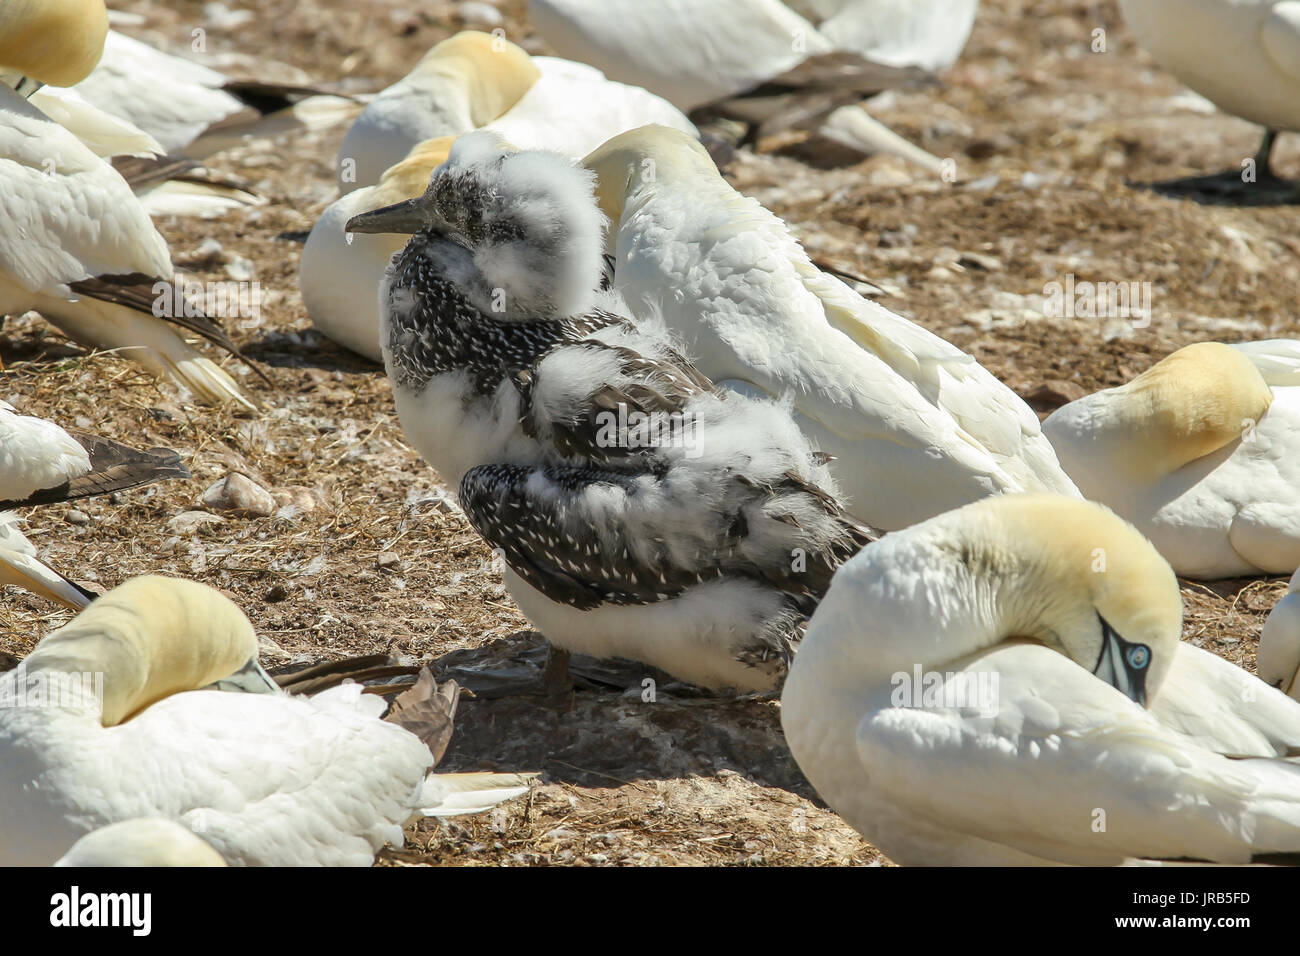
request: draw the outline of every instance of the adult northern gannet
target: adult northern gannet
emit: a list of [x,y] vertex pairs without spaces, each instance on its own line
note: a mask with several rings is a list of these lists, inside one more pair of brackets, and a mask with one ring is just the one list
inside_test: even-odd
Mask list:
[[506,559],[506,586],[520,607],[558,649],[641,660],[699,685],[747,690],[769,689],[783,676],[793,639],[840,562],[871,536],[842,515],[824,466],[781,405],[720,393],[671,348],[666,335],[599,308],[602,232],[590,174],[552,152],[508,152],[492,133],[479,132],[459,138],[422,197],[359,216],[347,225],[352,231],[405,233],[413,236],[384,279],[381,344],[406,436],[447,482],[458,485],[460,502],[473,525]]
[[190,478],[190,474],[176,453],[162,448],[141,451],[108,439],[75,430],[71,433],[52,422],[20,414],[9,404],[0,400],[0,585],[15,585],[71,607],[84,608],[95,595],[50,568],[37,557],[37,551],[18,529],[12,509],[84,498],[124,490],[171,478]]
[[1300,569],[1298,569],[1289,582],[1287,591],[1273,608],[1261,631],[1257,653],[1257,672],[1260,679],[1296,699],[1300,699],[1300,639]]
[[434,46],[406,77],[376,95],[348,131],[337,157],[340,193],[377,183],[384,171],[404,159],[419,143],[434,138],[459,135],[489,125],[521,148],[556,148],[579,157],[615,133],[646,122],[658,122],[695,134],[695,128],[678,109],[646,91],[607,80],[598,69],[549,57],[532,58],[521,48],[502,38],[474,31],[464,31]]
[[1271,171],[1270,158],[1276,135],[1282,131],[1300,131],[1300,4],[1293,0],[1119,0],[1126,22],[1140,42],[1162,67],[1224,111],[1265,127],[1264,136],[1254,161],[1254,177],[1245,178],[1241,166],[1219,174],[1170,183],[1161,186],[1224,195],[1272,194],[1294,198],[1300,195],[1300,187],[1280,179]]
[[111,824],[87,834],[76,841],[68,851],[52,865],[59,867],[223,867],[227,865],[220,855],[204,840],[185,827],[171,820],[160,818],[139,818]]
[[103,54],[92,72],[77,84],[74,91],[104,111],[120,118],[156,137],[165,152],[202,159],[251,137],[268,138],[303,129],[323,129],[354,117],[360,108],[354,100],[303,88],[235,80],[194,61],[166,53],[111,29],[104,44]]
[[185,342],[169,323],[199,335],[237,355],[239,351],[216,323],[196,308],[178,307],[168,246],[121,175],[68,132],[6,86],[0,86],[0,255],[0,315],[35,310],[74,339],[95,347],[121,350],[124,355],[194,391],[203,400],[218,403],[234,401],[253,409],[255,404],[229,374]]
[[851,89],[855,66],[841,61],[846,54],[866,59],[865,67],[945,69],[957,59],[972,29],[979,0],[808,0],[786,3],[776,0],[664,0],[650,5],[631,0],[530,0],[530,18],[543,37],[562,55],[592,63],[614,79],[644,87],[688,111],[757,90],[770,99],[788,88],[798,94],[805,82],[800,76],[820,60],[832,61],[831,82],[814,84],[822,104],[815,109],[806,104],[799,112],[803,123],[819,117],[821,133],[847,146],[868,152],[889,151],[938,174],[941,160],[899,137],[852,101],[906,80],[908,76],[876,77],[879,85],[864,88],[846,100],[833,97],[836,87]]
[[1031,495],[984,500],[885,537],[842,566],[809,627],[784,689],[781,721],[793,755],[817,791],[841,816],[897,863],[940,865],[1119,864],[1131,858],[1247,863],[1266,854],[1300,852],[1300,766],[1284,759],[1300,742],[1300,705],[1219,657],[1180,642],[1182,605],[1173,570],[1135,529],[1101,506],[1059,496]]
[[965,352],[853,291],[839,279],[819,271],[781,220],[728,185],[699,144],[671,130],[650,126],[615,137],[583,161],[597,174],[600,205],[612,222],[607,246],[614,259],[615,285],[635,317],[657,316],[682,339],[686,350],[704,374],[730,389],[790,399],[800,425],[818,449],[835,457],[831,467],[853,513],[872,526],[890,531],[991,494],[1035,490],[1077,494],[1026,404]]
[[[445,136],[418,143],[402,161],[388,169],[377,184],[348,192],[326,209],[306,240],[301,261],[300,287],[310,318],[322,333],[359,354],[380,362],[378,288],[390,259],[404,244],[405,236],[346,234],[343,225],[355,215],[419,196],[427,185],[431,173],[446,157],[454,136]],[[657,116],[693,138],[696,129],[677,109],[641,90],[611,83],[592,67],[546,58],[533,59],[542,66],[541,76],[508,111],[481,128],[497,133],[519,149],[549,149],[577,159],[608,138],[643,123],[646,116]],[[483,49],[477,38],[467,45],[471,51]],[[483,55],[499,57],[504,54],[489,52]],[[445,67],[448,59],[434,58]]]
[[[102,596],[68,625],[41,641],[20,666],[0,676],[0,756],[7,771],[0,780],[0,809],[6,822],[0,865],[47,865],[59,859],[80,836],[110,824],[142,817],[163,817],[191,829],[231,865],[368,865],[384,843],[402,844],[402,826],[413,817],[463,811],[456,794],[468,790],[484,791],[486,807],[528,790],[525,776],[506,774],[427,774],[434,758],[416,735],[379,718],[385,704],[353,683],[306,699],[280,693],[257,665],[257,638],[242,611],[215,590],[192,582],[150,576],[134,579]],[[266,692],[240,693],[207,687],[215,683]]]
[[1180,575],[1208,579],[1263,573],[1290,574],[1300,565],[1300,340],[1270,340],[1232,347],[1218,343],[1201,343],[1178,350],[1124,386],[1098,392],[1057,409],[1042,425],[1064,467],[1086,497],[1106,504],[1145,534]]
[[[168,246],[127,184],[104,160],[5,83],[0,83],[0,316],[36,310],[75,340],[97,347],[124,351],[129,357],[187,387],[205,400],[256,406],[225,371],[189,346],[168,322],[203,337],[237,355],[239,351],[214,321],[196,307],[186,308],[175,287]],[[95,56],[103,34],[82,27],[104,8],[101,0],[76,3],[6,3],[0,27],[0,74],[19,84],[73,81],[68,62],[93,63]],[[40,31],[51,28],[47,13],[52,8],[73,7],[70,26],[48,38]]]

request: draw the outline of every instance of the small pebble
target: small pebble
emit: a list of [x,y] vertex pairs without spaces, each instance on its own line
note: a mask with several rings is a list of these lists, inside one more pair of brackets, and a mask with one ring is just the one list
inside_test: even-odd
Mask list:
[[71,508],[65,515],[64,519],[67,523],[80,526],[88,525],[91,521],[90,516],[84,512],[75,508]]

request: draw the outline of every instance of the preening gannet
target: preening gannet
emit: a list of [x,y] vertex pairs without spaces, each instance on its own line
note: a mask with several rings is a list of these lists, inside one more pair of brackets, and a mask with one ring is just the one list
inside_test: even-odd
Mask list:
[[837,565],[871,537],[841,513],[825,467],[781,405],[720,393],[673,349],[662,332],[599,308],[602,231],[590,174],[552,152],[508,152],[492,133],[480,132],[459,138],[422,197],[354,218],[350,230],[401,232],[413,236],[384,279],[381,344],[406,436],[447,482],[458,485],[460,502],[474,527],[505,556],[507,588],[525,614],[560,649],[640,660],[700,685],[751,690],[772,688],[783,675],[793,641]]
[[1269,163],[1276,134],[1283,131],[1300,131],[1300,3],[1295,0],[1119,0],[1127,24],[1142,45],[1163,68],[1226,112],[1265,127],[1265,133],[1254,161],[1256,175],[1244,180],[1242,166],[1219,174],[1163,185],[1228,195],[1263,193],[1300,195],[1300,188],[1276,178]]
[[1260,634],[1257,656],[1257,672],[1260,679],[1294,698],[1300,699],[1300,643],[1300,569],[1290,579],[1287,591],[1271,611]]
[[872,526],[890,531],[991,494],[1034,490],[1075,493],[1030,408],[967,353],[856,293],[840,280],[819,271],[781,220],[725,182],[703,148],[678,132],[651,125],[614,138],[583,161],[598,175],[598,200],[611,221],[608,249],[614,257],[614,285],[636,318],[659,316],[707,377],[737,390],[791,400],[798,422],[818,449],[835,457],[831,467],[853,513]]
[[17,585],[46,598],[78,609],[86,606],[94,595],[50,568],[37,557],[37,551],[16,527],[16,516],[7,512],[12,509],[77,499],[124,490],[171,478],[187,479],[191,475],[176,453],[162,448],[140,451],[109,439],[76,430],[71,433],[52,422],[20,414],[9,404],[0,400],[0,585]]
[[1063,466],[1086,497],[1106,504],[1145,534],[1180,575],[1208,579],[1261,573],[1290,574],[1300,565],[1300,340],[1271,340],[1232,347],[1218,343],[1201,343],[1180,349],[1125,385],[1098,392],[1057,409],[1042,425]]
[[[143,817],[164,817],[195,832],[231,865],[368,865],[384,843],[402,844],[401,825],[417,815],[443,813],[459,790],[487,790],[495,803],[528,789],[524,776],[496,774],[426,775],[433,757],[419,737],[379,718],[385,704],[353,683],[306,699],[280,693],[256,664],[257,638],[243,613],[215,590],[195,583],[150,576],[134,579],[104,595],[68,625],[43,640],[20,666],[1,676],[0,757],[7,771],[0,780],[0,807],[7,834],[0,846],[0,865],[48,865],[63,856],[80,836],[113,823]],[[204,687],[233,680],[265,693],[238,693]]]
[[166,153],[202,159],[251,137],[267,138],[302,129],[323,129],[351,118],[361,109],[353,100],[307,89],[235,80],[192,60],[168,54],[111,29],[104,44],[103,55],[91,73],[76,85],[76,92],[105,112],[121,118],[157,138]]
[[7,0],[0,9],[0,82],[12,87],[21,81],[66,86],[77,82],[91,72],[100,58],[108,29],[108,16],[103,0]]
[[489,125],[521,148],[555,148],[578,157],[614,134],[647,122],[657,122],[695,134],[695,128],[681,112],[657,96],[643,90],[610,81],[592,67],[548,57],[532,58],[521,48],[501,38],[474,31],[464,31],[434,46],[406,77],[376,95],[348,131],[337,157],[340,193],[377,183],[384,171],[404,159],[417,144],[430,139],[461,134]]
[[854,100],[905,81],[907,76],[876,76],[878,86],[864,87],[844,101],[834,98],[835,87],[851,87],[855,67],[843,61],[846,55],[865,59],[867,81],[880,72],[880,67],[942,70],[957,59],[973,27],[978,0],[812,0],[784,3],[779,0],[664,0],[650,5],[631,0],[530,0],[530,17],[537,30],[560,55],[593,63],[613,79],[641,86],[687,111],[759,89],[775,102],[783,90],[801,91],[808,78],[800,75],[822,59],[835,62],[831,83],[812,83],[820,105],[805,104],[803,121],[819,120],[822,134],[865,152],[890,151],[937,174],[941,161],[893,133],[865,112]]
[[124,355],[194,391],[203,400],[218,403],[234,401],[253,409],[253,402],[229,374],[186,343],[169,322],[237,354],[238,350],[216,323],[197,308],[178,307],[168,246],[122,177],[71,134],[6,86],[0,86],[0,255],[0,315],[36,310],[75,340],[100,348],[121,350]]
[[[303,249],[299,283],[309,316],[320,332],[359,354],[382,362],[379,343],[379,307],[377,289],[390,259],[404,244],[406,236],[345,234],[344,224],[355,215],[421,195],[433,170],[445,160],[454,136],[445,136],[418,143],[403,160],[387,170],[378,183],[346,193],[327,208],[313,228]],[[520,149],[549,149],[577,159],[606,139],[655,117],[693,137],[697,131],[687,118],[665,102],[638,89],[608,82],[595,68],[560,60],[536,57],[533,62],[542,66],[541,76],[507,112],[482,127],[498,134]],[[476,41],[468,48],[489,57],[500,57]]]
[[1220,658],[1180,642],[1182,605],[1174,572],[1136,530],[1100,505],[1057,496],[1031,495],[984,500],[883,538],[841,567],[809,627],[785,685],[781,720],[791,752],[820,795],[865,837],[898,863],[939,865],[1118,864],[1133,858],[1234,863],[1300,850],[1300,766],[1283,758],[1300,742],[1300,705]]
[[52,865],[58,867],[223,867],[228,865],[213,848],[190,830],[173,821],[160,818],[139,818],[112,824],[87,834],[76,841],[69,850]]

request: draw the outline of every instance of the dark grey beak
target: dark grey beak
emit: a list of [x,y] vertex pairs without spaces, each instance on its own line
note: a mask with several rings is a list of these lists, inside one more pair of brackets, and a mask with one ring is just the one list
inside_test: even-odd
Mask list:
[[1146,707],[1147,699],[1145,684],[1151,658],[1150,648],[1144,644],[1127,642],[1099,615],[1103,636],[1103,643],[1097,664],[1093,673],[1142,706]]
[[428,218],[419,197],[356,215],[345,224],[345,232],[352,233],[393,234],[414,235],[422,230],[428,223]]
[[209,685],[206,689],[214,689],[227,692],[260,693],[281,693],[281,689],[271,676],[263,669],[257,660],[253,657],[240,670]]

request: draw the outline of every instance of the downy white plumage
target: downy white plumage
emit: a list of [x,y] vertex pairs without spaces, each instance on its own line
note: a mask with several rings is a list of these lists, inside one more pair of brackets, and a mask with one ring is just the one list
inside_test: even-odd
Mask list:
[[727,184],[699,144],[671,130],[650,126],[615,137],[583,161],[599,176],[598,198],[611,223],[607,249],[614,257],[614,285],[636,317],[660,316],[704,374],[737,391],[790,399],[798,422],[818,449],[835,457],[831,467],[853,514],[875,527],[890,531],[990,494],[1039,490],[1077,494],[1026,404],[967,353],[858,294],[841,281],[818,270],[781,220]]
[[657,122],[695,133],[688,119],[664,100],[643,90],[607,80],[597,69],[549,57],[532,58],[521,48],[501,38],[474,31],[464,31],[434,46],[406,77],[376,95],[348,131],[337,157],[341,194],[377,183],[385,170],[403,160],[420,142],[439,137],[459,135],[489,125],[522,148],[560,148],[578,157],[615,133],[646,122]]
[[1278,131],[1300,131],[1300,3],[1295,0],[1119,0],[1126,23],[1159,64],[1191,88],[1212,101],[1223,110],[1266,128],[1256,159],[1257,176],[1244,183],[1240,167],[1201,181],[1222,191],[1243,192],[1277,182],[1270,169],[1270,155]]
[[1042,425],[1066,470],[1086,497],[1106,504],[1144,533],[1180,575],[1208,579],[1260,573],[1291,574],[1300,564],[1300,340],[1269,340],[1230,347],[1219,343],[1200,343],[1178,350],[1126,385],[1107,389],[1065,405],[1050,416]]
[[782,725],[795,758],[822,798],[896,863],[942,865],[1119,864],[1134,858],[1241,863],[1300,850],[1300,766],[1284,758],[1300,743],[1300,705],[1219,657],[1180,642],[1182,606],[1175,574],[1136,530],[1099,505],[1056,496],[1007,496],[976,503],[883,538],[842,567],[810,624],[782,697]]
[[[480,132],[459,138],[422,197],[356,217],[351,230],[402,232],[413,236],[385,277],[381,344],[405,433],[445,481],[458,485],[461,504],[476,529],[505,554],[507,588],[524,612],[557,648],[644,661],[702,686],[760,690],[779,682],[800,627],[838,563],[868,540],[869,533],[841,515],[827,472],[782,406],[719,392],[674,351],[663,332],[599,308],[618,304],[593,292],[601,278],[602,217],[595,205],[590,174],[554,153],[508,152],[493,134]],[[652,416],[656,435],[635,436],[636,422]]]
[[[231,865],[368,865],[385,842],[401,846],[403,824],[416,815],[465,812],[456,797],[462,790],[490,791],[493,803],[527,791],[526,777],[500,774],[426,775],[433,759],[426,744],[403,728],[379,719],[385,704],[350,683],[307,699],[280,693],[256,664],[257,638],[240,610],[210,587],[173,579],[143,576],[105,594],[68,625],[43,640],[19,667],[0,676],[0,692],[11,704],[0,709],[0,758],[7,769],[0,782],[0,810],[6,822],[6,839],[0,845],[0,865],[48,865],[63,856],[78,837],[114,822],[160,816],[193,830]],[[247,694],[203,687],[217,682],[268,692]],[[41,706],[25,706],[39,691]]]
[[39,504],[70,500],[132,488],[163,479],[190,477],[176,454],[163,448],[142,452],[110,440],[80,432],[75,437],[51,421],[18,414],[10,404],[0,401],[0,585],[15,585],[76,609],[87,606],[93,594],[59,574],[38,558],[37,551],[17,527],[17,517],[8,510]]
[[[175,313],[171,262],[167,244],[121,176],[73,135],[26,101],[8,85],[0,84],[0,233],[0,315],[36,310],[75,340],[100,348],[122,350],[128,357],[194,391],[203,400],[219,403],[234,401],[254,409],[254,403],[229,374],[187,344],[155,307],[161,297]],[[82,53],[71,45],[80,34],[71,29],[50,42],[17,49],[0,47],[0,73],[36,81],[67,80],[66,62]],[[237,350],[213,320],[201,314],[169,316],[170,321],[237,354]],[[23,23],[8,19],[3,25],[6,42],[22,32]],[[6,6],[7,18],[24,4]]]
[[[479,126],[498,133],[520,149],[553,149],[577,158],[612,135],[642,123],[649,115],[694,135],[694,126],[674,108],[641,90],[608,82],[593,68],[549,58],[529,58],[524,50],[498,38],[466,31],[435,47],[408,77],[373,101],[374,113],[359,118],[340,151],[340,161],[356,152],[358,182],[370,176],[373,167],[422,129],[443,130],[432,138],[417,143],[375,183],[348,191],[325,210],[306,241],[301,262],[300,286],[310,318],[323,334],[359,354],[381,362],[377,289],[388,262],[404,243],[404,237],[345,234],[344,224],[355,215],[421,195],[433,170],[445,160],[454,136]],[[517,95],[494,120],[482,120]]]

